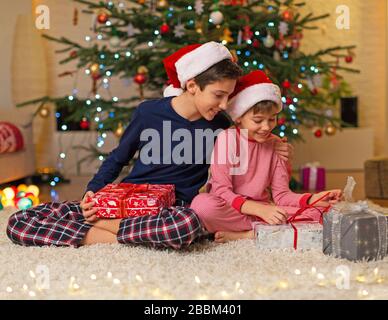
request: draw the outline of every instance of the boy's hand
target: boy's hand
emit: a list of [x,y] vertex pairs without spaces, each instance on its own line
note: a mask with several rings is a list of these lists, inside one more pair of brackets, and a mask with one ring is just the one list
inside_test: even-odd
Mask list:
[[285,161],[292,162],[293,157],[294,153],[294,148],[290,143],[289,145],[287,137],[285,137],[280,140],[282,141],[277,141],[275,144],[275,152],[279,155],[280,159]]
[[335,190],[330,190],[317,193],[312,195],[308,202],[310,204],[327,194],[327,196],[325,197],[317,203],[314,205],[325,207],[334,204],[338,202],[342,199],[342,190],[338,189],[333,189]]
[[80,204],[80,206],[81,208],[86,221],[90,223],[95,222],[99,219],[95,214],[96,214],[98,210],[97,208],[93,208],[94,204],[94,202],[87,202],[88,198],[90,198],[94,196],[94,194],[92,191],[88,191],[85,195],[83,199]]
[[272,205],[261,205],[257,212],[257,216],[261,218],[266,222],[271,225],[285,224],[287,220],[287,215],[286,211],[276,206]]

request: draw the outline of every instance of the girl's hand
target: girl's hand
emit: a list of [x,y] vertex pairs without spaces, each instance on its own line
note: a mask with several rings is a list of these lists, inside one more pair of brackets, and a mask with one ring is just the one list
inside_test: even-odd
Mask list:
[[94,196],[94,194],[92,191],[88,191],[85,195],[83,199],[80,204],[80,206],[82,210],[83,216],[84,216],[86,221],[90,223],[95,222],[99,219],[95,214],[99,211],[98,210],[97,208],[93,208],[94,204],[94,202],[88,202],[88,198],[90,198]]
[[330,190],[317,193],[312,195],[313,196],[309,199],[308,203],[311,204],[316,201],[320,198],[327,194],[327,196],[325,197],[317,203],[314,205],[319,206],[326,207],[330,205],[334,204],[338,202],[342,199],[342,191],[339,189],[333,189],[335,190]]
[[257,212],[257,216],[261,218],[266,222],[271,225],[285,224],[287,220],[287,215],[286,211],[276,206],[272,205],[260,205]]
[[282,141],[277,141],[275,144],[275,152],[277,153],[281,160],[292,162],[293,157],[294,153],[294,147],[290,144],[288,142],[287,138],[285,137],[280,140]]

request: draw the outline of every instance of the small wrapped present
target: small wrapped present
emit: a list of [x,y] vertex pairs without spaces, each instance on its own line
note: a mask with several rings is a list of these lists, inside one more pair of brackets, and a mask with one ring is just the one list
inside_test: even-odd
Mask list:
[[364,165],[365,173],[365,193],[367,198],[371,198],[388,199],[388,158],[377,158],[375,159],[367,160]]
[[351,196],[355,183],[353,178],[349,176],[347,185],[344,191],[345,201],[339,203],[333,206],[323,218],[323,253],[329,255],[333,255],[334,257],[343,258],[353,261],[370,260],[376,260],[384,258],[387,254],[388,240],[388,215],[387,209],[382,208],[366,201],[362,201],[354,202]]
[[[322,220],[323,216],[330,208],[330,206],[324,208],[314,206],[329,194],[325,194],[313,202],[302,207],[294,214],[288,217],[286,224],[278,225],[269,225],[261,221],[254,223],[254,230],[257,247],[264,249],[281,249],[293,247],[295,250],[316,249],[322,249],[322,241],[323,233]],[[301,214],[307,209],[311,209],[312,207],[320,212],[320,218],[319,222],[312,220],[312,218],[304,217]]]
[[94,201],[95,203],[94,207],[99,209],[96,216],[102,218],[123,218],[131,216],[138,216],[158,214],[162,208],[173,206],[175,202],[175,189],[174,185],[163,185],[141,184],[122,183],[118,184],[109,184],[99,191],[91,198],[87,201]]
[[296,222],[291,224],[275,225],[269,225],[261,222],[257,222],[254,229],[256,242],[257,247],[261,249],[278,249],[293,248],[296,250],[317,249],[322,250],[322,225],[317,222]]
[[315,192],[325,190],[326,179],[325,176],[325,168],[320,166],[321,165],[317,162],[313,162],[315,163],[308,163],[304,166],[301,169],[301,175],[300,182],[301,180],[303,190]]

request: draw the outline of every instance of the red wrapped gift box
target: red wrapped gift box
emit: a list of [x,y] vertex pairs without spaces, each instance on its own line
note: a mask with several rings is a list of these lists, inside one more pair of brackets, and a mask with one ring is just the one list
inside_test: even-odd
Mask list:
[[159,213],[162,208],[173,206],[175,202],[175,189],[174,185],[163,185],[141,184],[121,183],[119,184],[109,184],[95,194],[89,201],[94,201],[95,203],[94,207],[99,209],[96,216],[102,218],[123,218],[133,216],[153,215]]

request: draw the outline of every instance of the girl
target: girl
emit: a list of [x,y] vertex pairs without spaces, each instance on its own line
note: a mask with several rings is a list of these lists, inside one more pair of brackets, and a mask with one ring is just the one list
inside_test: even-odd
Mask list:
[[[334,190],[313,194],[308,193],[302,194],[293,193],[289,189],[289,174],[287,168],[287,162],[279,158],[274,149],[276,142],[280,139],[271,133],[277,122],[277,115],[282,109],[281,95],[279,87],[273,84],[263,71],[256,71],[240,78],[229,103],[227,111],[236,124],[236,128],[227,129],[219,134],[213,152],[211,168],[211,177],[207,187],[209,193],[202,193],[194,198],[191,207],[196,212],[207,231],[215,234],[215,241],[220,242],[254,237],[252,223],[259,220],[272,224],[281,224],[286,223],[288,216],[294,214],[300,209],[322,198],[315,206],[324,207],[338,201],[341,196],[341,190]],[[320,211],[314,208],[307,208],[303,213],[303,217],[318,221],[320,217]],[[273,203],[270,202],[270,194],[267,188],[271,188]]]

